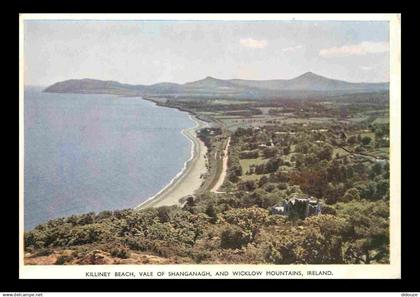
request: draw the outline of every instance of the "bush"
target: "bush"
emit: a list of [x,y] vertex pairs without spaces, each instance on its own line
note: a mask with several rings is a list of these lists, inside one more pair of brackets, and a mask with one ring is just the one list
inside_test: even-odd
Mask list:
[[351,188],[349,189],[348,189],[342,199],[343,202],[348,202],[353,200],[357,200],[360,199],[360,195],[358,190],[355,188]]
[[56,261],[55,264],[56,265],[63,265],[65,262],[65,257],[63,256],[59,256]]
[[272,183],[267,183],[269,184],[264,185],[264,189],[265,191],[270,193],[274,191],[276,188],[276,184]]
[[43,248],[39,250],[36,252],[37,253],[33,255],[36,257],[41,256],[48,256],[52,254],[53,252],[53,250],[47,248]]
[[279,190],[286,190],[288,186],[287,183],[281,182],[277,184],[277,186]]
[[362,138],[362,144],[366,146],[370,144],[372,139],[370,137],[366,136]]
[[258,150],[254,150],[252,151],[243,151],[239,153],[239,158],[242,159],[254,159],[259,157],[259,153]]
[[58,257],[55,263],[55,265],[63,265],[71,259],[73,257],[69,256],[62,255]]
[[110,251],[111,256],[116,257],[123,259],[125,259],[129,258],[130,254],[128,249],[126,248],[115,248]]
[[169,221],[170,221],[170,217],[171,207],[167,206],[162,206],[158,208],[157,207],[158,215],[159,219],[161,223],[165,223]]
[[221,232],[221,242],[220,244],[221,248],[226,249],[238,249],[242,247],[242,245],[246,243],[242,229],[237,226],[232,225],[227,227]]
[[279,151],[275,148],[271,147],[267,147],[263,149],[263,154],[264,158],[270,158],[275,157],[278,152]]
[[239,190],[248,191],[254,191],[256,189],[256,185],[255,181],[251,180],[246,180],[248,181],[244,181],[240,183],[239,182],[238,188]]
[[215,224],[217,221],[217,213],[213,202],[210,202],[207,206],[205,212],[210,218],[210,222],[213,224]]
[[333,216],[337,215],[337,211],[332,207],[327,205],[323,205],[321,209],[321,213],[324,214],[335,215]]

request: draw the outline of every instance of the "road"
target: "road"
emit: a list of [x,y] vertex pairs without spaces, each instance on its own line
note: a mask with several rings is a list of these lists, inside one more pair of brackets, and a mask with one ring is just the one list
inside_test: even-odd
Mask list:
[[230,144],[230,142],[231,138],[229,137],[225,148],[223,152],[223,160],[222,171],[216,183],[212,189],[211,188],[211,192],[216,193],[225,193],[223,192],[218,191],[219,189],[222,185],[227,174],[228,160],[228,151]]

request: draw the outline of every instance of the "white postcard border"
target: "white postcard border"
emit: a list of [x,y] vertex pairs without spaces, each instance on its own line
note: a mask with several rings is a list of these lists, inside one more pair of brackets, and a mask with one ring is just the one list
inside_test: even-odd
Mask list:
[[[19,279],[67,279],[116,278],[129,279],[133,278],[141,279],[177,279],[222,278],[235,279],[239,278],[266,279],[304,279],[311,278],[324,279],[401,279],[401,146],[400,142],[401,132],[401,14],[394,14],[25,14],[20,14],[19,39],[19,188],[19,224]],[[24,102],[23,98],[24,84],[24,23],[28,20],[190,20],[200,20],[204,21],[221,20],[237,21],[244,20],[269,21],[279,20],[360,21],[389,21],[390,27],[390,153],[390,211],[391,217],[390,236],[390,264],[372,265],[353,265],[349,264],[335,265],[216,265],[193,264],[185,265],[180,264],[170,265],[83,265],[79,266],[43,265],[24,265],[23,221],[24,209],[24,170]],[[203,271],[203,276],[192,275],[186,277],[182,272],[198,273]],[[277,271],[279,275],[266,275],[267,271]],[[244,275],[233,275],[234,271],[242,271]],[[222,270],[229,275],[215,275]],[[181,276],[168,275],[177,271]],[[295,275],[296,271],[301,271],[301,275]],[[312,271],[313,275],[308,275],[308,271]],[[129,272],[135,273],[133,277]],[[206,272],[212,275],[206,276]],[[115,273],[121,273],[118,277]]]

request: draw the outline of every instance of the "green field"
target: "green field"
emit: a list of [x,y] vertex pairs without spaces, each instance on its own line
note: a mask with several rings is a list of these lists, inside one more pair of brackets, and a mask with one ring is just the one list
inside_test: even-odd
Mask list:
[[251,102],[253,101],[241,100],[233,100],[219,99],[215,99],[217,100],[213,100],[209,101],[213,104],[226,105],[231,105],[246,104]]
[[348,152],[341,148],[334,148],[333,154],[333,158],[335,158],[337,155],[338,153],[340,156],[344,156],[349,154]]
[[370,137],[372,140],[373,142],[375,138],[375,133],[371,132],[367,132],[369,133],[362,133],[360,134],[362,138],[365,137]]
[[374,122],[371,124],[389,124],[389,117],[380,117],[376,118]]
[[265,163],[268,160],[266,159],[259,158],[255,159],[242,159],[239,161],[242,168],[243,174],[245,175],[249,170],[251,165],[257,165]]
[[253,174],[251,175],[243,175],[241,178],[242,181],[246,181],[250,180],[257,181],[263,176],[267,176],[268,178],[269,174],[263,174],[261,175]]

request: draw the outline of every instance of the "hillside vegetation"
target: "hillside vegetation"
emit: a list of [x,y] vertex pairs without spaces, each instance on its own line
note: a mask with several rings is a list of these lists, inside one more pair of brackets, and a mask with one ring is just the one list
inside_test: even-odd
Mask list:
[[[99,251],[104,252],[115,258],[129,258],[134,254],[140,253],[157,256],[168,259],[172,263],[272,263],[276,264],[379,263],[387,263],[389,254],[388,218],[390,213],[385,202],[380,203],[361,201],[338,205],[337,210],[327,214],[294,221],[278,215],[271,215],[268,210],[262,207],[258,197],[252,194],[237,198],[235,195],[217,198],[210,195],[203,196],[181,208],[174,206],[139,211],[127,210],[111,212],[92,213],[50,221],[25,234],[25,248],[29,258],[56,253],[66,255],[59,257],[56,264],[64,264],[88,258]],[[92,261],[85,264],[101,264]]]

